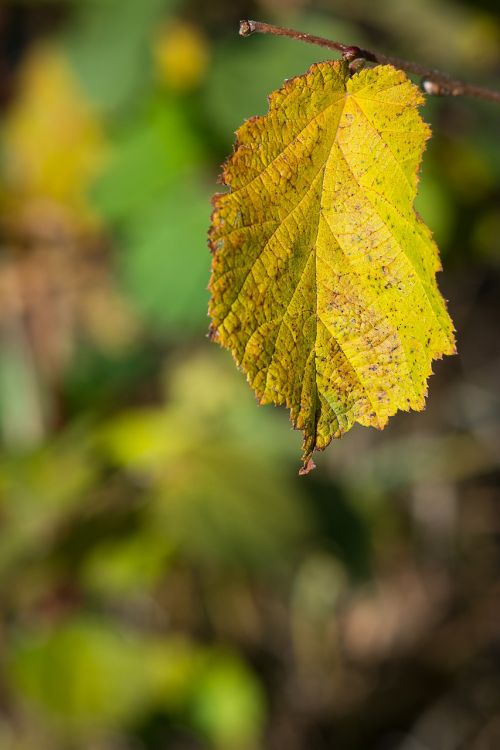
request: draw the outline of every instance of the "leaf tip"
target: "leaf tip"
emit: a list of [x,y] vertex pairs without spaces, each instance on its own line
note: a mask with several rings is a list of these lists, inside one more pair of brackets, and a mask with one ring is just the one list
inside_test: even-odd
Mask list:
[[299,476],[303,476],[307,475],[313,470],[316,468],[316,464],[314,462],[311,457],[307,457],[304,462],[303,466],[299,469],[299,473],[298,471]]

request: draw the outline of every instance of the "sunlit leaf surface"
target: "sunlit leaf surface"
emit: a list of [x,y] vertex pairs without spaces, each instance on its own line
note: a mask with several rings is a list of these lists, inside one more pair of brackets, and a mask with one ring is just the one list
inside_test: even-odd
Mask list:
[[440,266],[437,248],[430,233],[413,209],[419,164],[430,131],[416,110],[423,96],[402,72],[388,66],[365,70],[350,78],[347,63],[338,61],[313,65],[306,75],[291,80],[271,96],[268,115],[248,120],[237,132],[237,147],[224,167],[223,180],[230,192],[216,196],[210,239],[213,256],[210,311],[213,337],[230,350],[262,403],[287,404],[294,425],[304,432],[304,471],[312,467],[311,454],[351,428],[354,423],[382,428],[397,410],[423,409],[432,360],[454,352],[453,327],[434,277]]

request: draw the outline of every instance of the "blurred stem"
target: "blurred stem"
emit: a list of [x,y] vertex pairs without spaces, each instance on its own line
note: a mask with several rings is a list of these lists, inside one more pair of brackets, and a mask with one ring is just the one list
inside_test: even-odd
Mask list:
[[367,50],[351,45],[347,45],[331,40],[290,29],[252,20],[241,20],[239,32],[241,36],[249,36],[254,33],[261,33],[282,36],[313,44],[340,52],[344,58],[350,61],[359,60],[365,60],[377,64],[389,64],[406,72],[418,75],[422,78],[421,84],[424,91],[429,95],[448,96],[467,96],[489,101],[500,103],[500,92],[482,87],[468,84],[460,80],[454,79],[449,75],[413,62]]

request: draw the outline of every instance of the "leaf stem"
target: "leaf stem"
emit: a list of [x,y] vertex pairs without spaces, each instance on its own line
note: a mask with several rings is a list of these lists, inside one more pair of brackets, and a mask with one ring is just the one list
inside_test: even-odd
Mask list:
[[290,29],[252,20],[241,20],[239,32],[241,36],[249,36],[254,33],[271,34],[277,36],[282,36],[334,50],[341,53],[343,57],[351,61],[361,59],[377,64],[389,64],[406,72],[421,76],[421,84],[424,91],[429,95],[446,96],[466,96],[493,102],[500,103],[500,92],[483,87],[465,83],[437,70],[423,66],[417,63],[371,51],[356,46],[343,44],[339,42]]

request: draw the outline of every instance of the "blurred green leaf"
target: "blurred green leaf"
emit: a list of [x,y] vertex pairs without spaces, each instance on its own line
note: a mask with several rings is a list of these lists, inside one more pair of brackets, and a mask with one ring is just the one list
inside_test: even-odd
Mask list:
[[138,720],[145,711],[162,708],[174,714],[191,714],[195,724],[221,748],[250,747],[261,732],[264,713],[264,700],[255,679],[239,660],[222,652],[197,646],[179,638],[144,637],[104,619],[87,618],[74,620],[37,634],[26,632],[18,636],[13,645],[8,664],[9,674],[30,710],[45,710],[55,725],[70,738],[89,736],[98,729],[129,725]]
[[118,134],[108,168],[93,188],[93,203],[100,216],[114,228],[121,240],[121,271],[125,290],[141,315],[150,324],[183,336],[186,331],[202,331],[207,325],[207,311],[208,294],[206,290],[210,262],[206,239],[210,208],[210,189],[192,168],[203,160],[204,150],[183,109],[180,100],[167,98],[150,104],[140,118],[130,123]]
[[210,262],[210,257],[206,244],[206,230],[210,214],[209,191],[194,180],[179,180],[177,184],[166,190],[160,198],[150,205],[130,229],[125,239],[123,263],[124,287],[145,319],[158,328],[169,330],[174,337],[182,338],[189,332],[205,332],[208,324],[207,310],[208,298],[207,285]]
[[143,641],[134,636],[102,622],[83,620],[68,623],[45,633],[21,635],[14,644],[10,660],[10,668],[13,679],[26,700],[45,710],[63,726],[89,729],[104,723],[110,725],[124,722],[151,700],[151,687],[148,683],[147,664],[144,659],[148,648]]
[[151,202],[163,197],[168,188],[171,193],[178,180],[202,161],[204,150],[198,136],[194,131],[180,101],[171,96],[149,102],[140,116],[127,120],[124,125],[113,133],[113,147],[106,167],[92,188],[92,202],[102,219],[109,223],[118,222],[121,227],[143,222],[142,213],[149,208]]
[[106,540],[94,546],[84,563],[82,577],[86,588],[110,597],[115,597],[129,593],[143,593],[152,586],[167,568],[171,551],[168,539],[160,530],[154,528],[138,529],[133,535],[121,540]]
[[264,700],[261,689],[257,682],[241,664],[233,659],[227,658],[208,664],[206,670],[197,683],[192,709],[194,722],[213,742],[217,748],[242,748],[257,748],[264,718]]
[[154,27],[163,16],[175,7],[177,0],[104,0],[100,2],[86,1],[79,4],[71,33],[67,34],[67,45],[70,58],[79,77],[88,94],[102,109],[109,111],[123,105],[146,85],[151,76],[152,59],[151,44]]
[[91,488],[96,477],[97,467],[88,457],[84,439],[79,435],[80,443],[72,435],[36,451],[18,455],[5,455],[0,462],[0,527],[6,530],[0,550],[0,567],[12,563],[18,555],[34,552],[43,555],[46,545],[56,531],[59,524],[66,520],[74,509],[79,508],[83,495]]
[[276,445],[272,425],[278,415],[270,410],[255,417],[255,406],[240,375],[224,368],[220,353],[185,358],[172,369],[167,382],[170,400],[163,410],[143,409],[123,413],[100,431],[97,439],[113,460],[146,482],[154,502],[147,509],[152,524],[187,557],[197,560],[278,571],[298,553],[310,529],[310,518],[300,503],[300,495],[294,475],[288,473],[280,458],[289,454],[286,444]]

